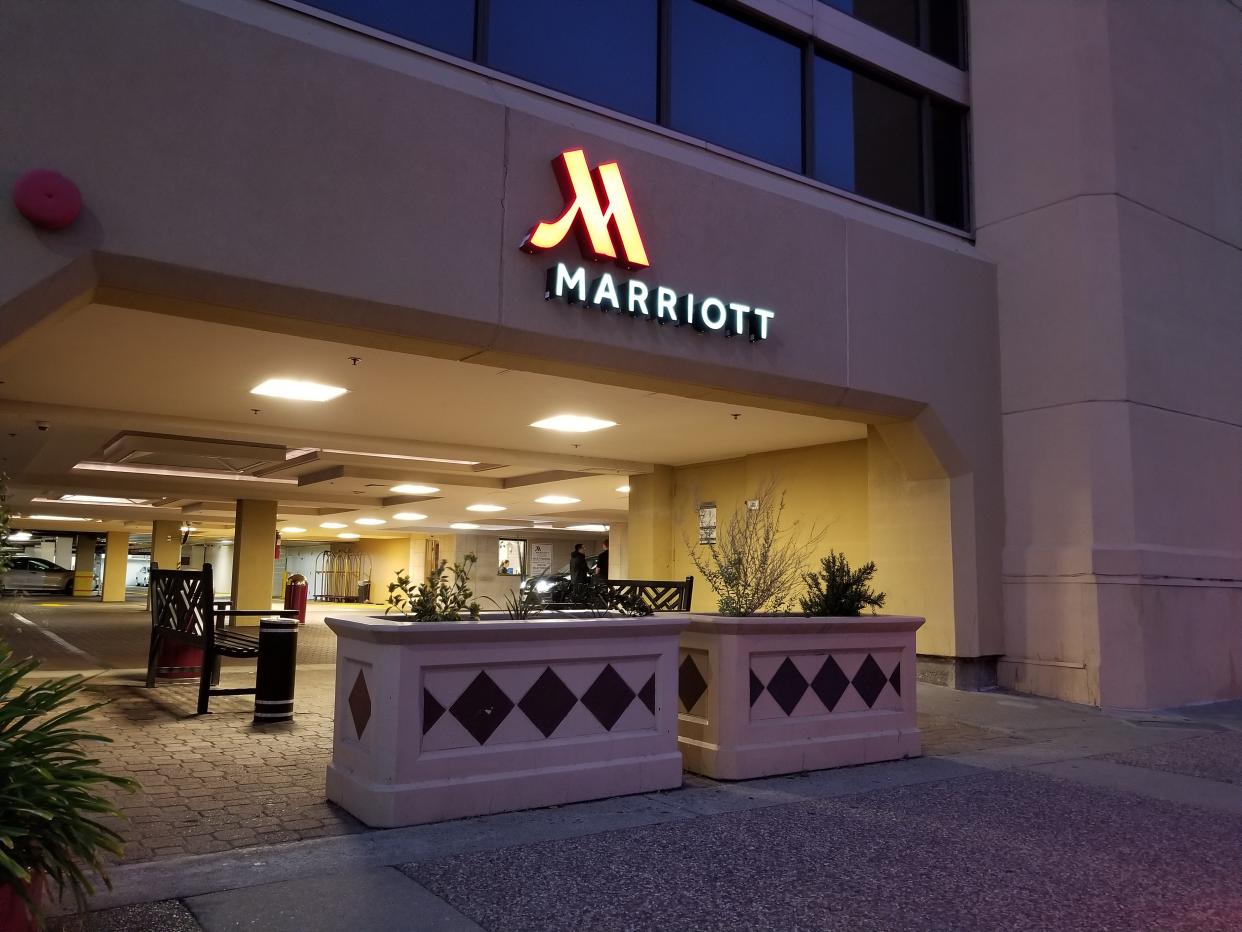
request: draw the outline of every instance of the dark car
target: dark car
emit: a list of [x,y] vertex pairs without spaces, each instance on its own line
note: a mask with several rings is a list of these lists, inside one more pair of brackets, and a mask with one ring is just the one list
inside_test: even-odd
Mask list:
[[72,593],[73,588],[74,572],[42,558],[23,556],[16,556],[11,559],[9,568],[0,578],[0,591],[46,591]]
[[[568,564],[558,571],[545,573],[539,576],[530,577],[523,581],[520,588],[523,592],[532,591],[542,596],[558,585],[569,580],[569,568]],[[587,560],[589,576],[593,576],[595,572],[597,563],[597,556],[589,556]]]

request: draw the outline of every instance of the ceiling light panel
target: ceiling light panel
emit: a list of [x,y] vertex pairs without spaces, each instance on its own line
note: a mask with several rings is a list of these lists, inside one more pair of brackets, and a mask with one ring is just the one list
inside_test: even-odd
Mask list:
[[418,521],[426,519],[427,515],[415,512],[399,512],[393,515],[393,519],[399,521],[410,521],[408,522]]
[[348,391],[344,388],[310,381],[276,378],[266,380],[251,390],[251,394],[288,400],[316,402],[325,402],[339,397]]
[[587,416],[570,414],[561,414],[530,423],[532,427],[560,432],[581,433],[589,432],[616,426],[616,422]]
[[548,505],[566,505],[580,503],[581,499],[565,495],[546,495],[536,499],[536,503]]
[[417,495],[430,495],[440,492],[440,488],[428,485],[414,484],[401,484],[391,488],[390,491],[400,494]]
[[473,512],[490,513],[500,512],[506,510],[505,506],[493,504],[481,503],[467,506],[466,510]]

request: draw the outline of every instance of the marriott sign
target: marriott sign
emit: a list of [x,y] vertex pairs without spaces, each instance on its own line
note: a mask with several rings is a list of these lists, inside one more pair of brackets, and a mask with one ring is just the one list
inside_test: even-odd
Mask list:
[[[651,265],[618,164],[612,161],[589,170],[583,149],[565,150],[552,164],[566,203],[558,218],[536,224],[523,241],[520,249],[535,255],[560,245],[572,229],[576,231],[584,257],[597,262],[612,261],[625,270],[645,269]],[[559,262],[547,270],[545,297],[678,327],[687,325],[697,331],[748,337],[752,342],[768,339],[774,311],[709,295],[698,296],[608,272],[590,276],[587,267]]]

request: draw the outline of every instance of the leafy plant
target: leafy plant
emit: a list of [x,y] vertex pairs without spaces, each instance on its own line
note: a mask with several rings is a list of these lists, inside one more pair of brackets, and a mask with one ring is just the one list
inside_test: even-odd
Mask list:
[[419,622],[460,621],[464,613],[474,620],[479,618],[481,609],[469,584],[469,570],[478,561],[475,554],[468,552],[459,563],[454,563],[450,570],[447,560],[441,560],[424,583],[414,584],[404,569],[398,571],[396,582],[389,582],[386,614],[397,611],[407,620]]
[[111,740],[81,729],[82,719],[106,703],[82,704],[77,700],[86,680],[76,675],[20,686],[20,681],[38,667],[38,660],[13,660],[10,647],[0,642],[0,885],[8,886],[25,901],[33,916],[39,917],[38,904],[32,903],[25,885],[38,873],[47,877],[61,896],[68,888],[82,911],[86,909],[86,896],[96,890],[88,874],[94,873],[110,887],[103,861],[104,854],[120,855],[123,838],[99,820],[120,813],[100,791],[109,786],[131,791],[138,786],[134,781],[103,772],[83,746]]
[[805,573],[803,578],[807,585],[807,594],[799,600],[805,613],[812,616],[859,616],[864,608],[870,608],[872,613],[884,606],[887,595],[883,592],[874,592],[869,585],[877,569],[874,562],[868,562],[856,570],[852,569],[845,556],[830,550],[828,555],[821,559],[821,571],[814,573]]
[[758,488],[754,500],[756,507],[745,506],[735,512],[718,532],[714,542],[699,545],[686,538],[685,543],[692,562],[717,595],[721,615],[740,617],[752,615],[766,609],[778,612],[785,611],[793,604],[793,593],[813,548],[823,534],[812,529],[808,541],[799,544],[796,533],[799,522],[795,521],[787,528],[781,526],[786,497],[782,491],[778,493],[774,479],[769,479]]
[[504,602],[506,611],[510,620],[519,620],[524,621],[529,619],[531,615],[539,611],[543,605],[541,597],[532,588],[524,591],[520,590],[509,591],[506,595]]

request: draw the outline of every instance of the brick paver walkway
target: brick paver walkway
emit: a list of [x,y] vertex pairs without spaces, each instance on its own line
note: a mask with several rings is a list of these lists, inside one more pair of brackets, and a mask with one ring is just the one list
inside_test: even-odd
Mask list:
[[[249,846],[356,832],[365,828],[354,818],[325,800],[324,778],[331,747],[333,670],[311,670],[299,672],[296,720],[290,724],[252,725],[253,699],[246,696],[214,698],[210,716],[194,716],[195,687],[191,682],[148,690],[140,686],[91,685],[90,697],[111,699],[110,704],[95,714],[97,730],[114,741],[96,752],[106,769],[138,779],[143,789],[117,798],[127,821],[117,826],[128,839],[123,860],[134,861],[185,854],[202,854]],[[249,674],[234,674],[239,683]]]

